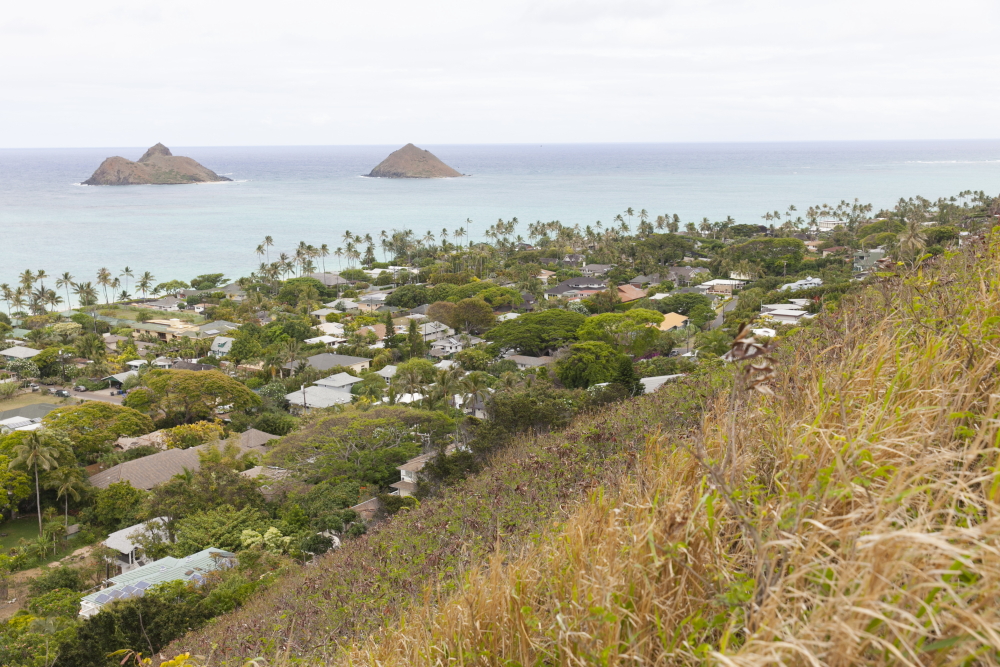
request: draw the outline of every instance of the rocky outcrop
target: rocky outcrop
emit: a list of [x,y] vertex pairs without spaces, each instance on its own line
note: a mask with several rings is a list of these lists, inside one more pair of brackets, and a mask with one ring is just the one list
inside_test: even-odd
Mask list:
[[119,156],[106,158],[90,178],[83,182],[84,185],[126,185],[149,184],[178,184],[229,181],[232,179],[219,175],[190,158],[172,155],[169,149],[161,143],[157,143],[146,151],[137,163]]
[[367,175],[371,177],[392,178],[439,178],[458,177],[463,175],[445,164],[430,152],[419,148],[410,143],[391,154]]

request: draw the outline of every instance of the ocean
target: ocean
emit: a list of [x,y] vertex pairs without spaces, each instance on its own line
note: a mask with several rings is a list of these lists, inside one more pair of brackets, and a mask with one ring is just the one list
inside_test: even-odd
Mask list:
[[[98,267],[106,267],[116,275],[128,265],[137,274],[150,270],[159,282],[221,271],[232,279],[251,272],[260,262],[254,250],[267,234],[275,239],[271,255],[292,251],[299,242],[340,247],[345,231],[376,237],[383,230],[410,228],[420,235],[469,225],[474,240],[495,220],[517,217],[525,237],[528,222],[558,220],[566,224],[607,223],[628,207],[655,215],[677,213],[684,222],[733,217],[739,223],[759,223],[765,212],[856,199],[889,208],[898,198],[919,195],[933,199],[967,190],[1000,191],[1000,140],[982,141],[542,145],[422,145],[469,178],[435,180],[373,179],[362,177],[398,146],[246,147],[170,147],[174,154],[188,156],[234,181],[229,183],[168,186],[91,187],[80,185],[108,155],[138,159],[146,148],[0,149],[0,281],[14,284],[20,271],[44,269],[51,277],[68,271],[78,280],[93,280]],[[327,270],[338,268],[332,256],[326,260]]]

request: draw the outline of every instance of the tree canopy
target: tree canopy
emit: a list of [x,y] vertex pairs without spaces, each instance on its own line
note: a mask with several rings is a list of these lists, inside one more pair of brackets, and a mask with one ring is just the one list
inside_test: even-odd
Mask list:
[[243,410],[259,406],[262,399],[243,384],[219,371],[196,371],[155,369],[148,372],[144,377],[144,383],[151,393],[151,407],[163,413],[167,420],[185,424],[212,418],[217,407],[230,406],[234,410]]
[[91,456],[108,450],[119,437],[135,437],[147,434],[154,430],[154,424],[150,417],[134,409],[100,401],[87,401],[79,405],[56,409],[43,418],[43,424],[48,428],[60,431],[68,436],[76,451],[85,456]]
[[663,321],[664,315],[651,309],[634,308],[624,313],[605,313],[588,318],[578,331],[578,336],[581,341],[601,341],[622,349],[633,355],[641,355],[657,338],[661,332],[652,326]]
[[600,341],[582,341],[571,346],[569,355],[556,363],[556,375],[564,385],[570,388],[586,388],[596,384],[611,381],[615,375],[621,360],[625,358],[623,354],[607,343]]
[[530,313],[502,323],[486,333],[485,337],[501,350],[517,352],[528,355],[540,355],[558,348],[577,340],[577,331],[587,318],[581,314],[563,310],[553,309],[535,313]]

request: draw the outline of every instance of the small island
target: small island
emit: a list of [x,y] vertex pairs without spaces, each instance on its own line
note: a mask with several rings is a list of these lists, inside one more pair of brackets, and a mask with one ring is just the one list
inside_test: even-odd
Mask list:
[[464,176],[462,174],[444,163],[429,151],[421,149],[409,143],[400,149],[392,153],[369,173],[368,177],[389,178],[447,178]]
[[169,149],[161,143],[157,143],[146,151],[144,155],[136,162],[118,156],[106,158],[91,177],[82,183],[85,185],[129,185],[152,184],[181,184],[232,181],[232,179],[219,175],[190,158],[172,155]]

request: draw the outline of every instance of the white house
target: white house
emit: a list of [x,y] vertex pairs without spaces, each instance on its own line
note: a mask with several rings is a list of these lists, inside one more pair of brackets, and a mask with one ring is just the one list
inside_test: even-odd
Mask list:
[[20,346],[16,346],[0,351],[0,356],[4,357],[6,361],[12,361],[20,359],[29,359],[39,354],[41,350],[36,350],[31,348]]
[[116,556],[108,561],[120,569],[122,574],[152,561],[141,552],[140,538],[147,535],[165,540],[169,539],[165,526],[168,517],[157,517],[145,522],[130,526],[112,533],[104,540],[103,545],[118,552]]
[[363,381],[362,378],[354,376],[344,372],[342,372],[316,381],[315,384],[318,386],[336,389],[350,393],[351,389],[354,385]]
[[798,324],[801,320],[813,318],[814,315],[801,310],[795,310],[780,309],[770,311],[765,315],[779,322],[790,324]]
[[210,354],[215,357],[222,357],[227,355],[231,351],[234,340],[233,338],[222,336],[216,336],[211,343]]
[[285,399],[293,406],[302,411],[327,408],[337,405],[347,404],[352,401],[352,396],[349,391],[336,388],[320,386],[310,386],[285,395]]
[[821,278],[815,278],[811,277],[783,285],[779,288],[783,291],[797,291],[822,286],[823,282]]

